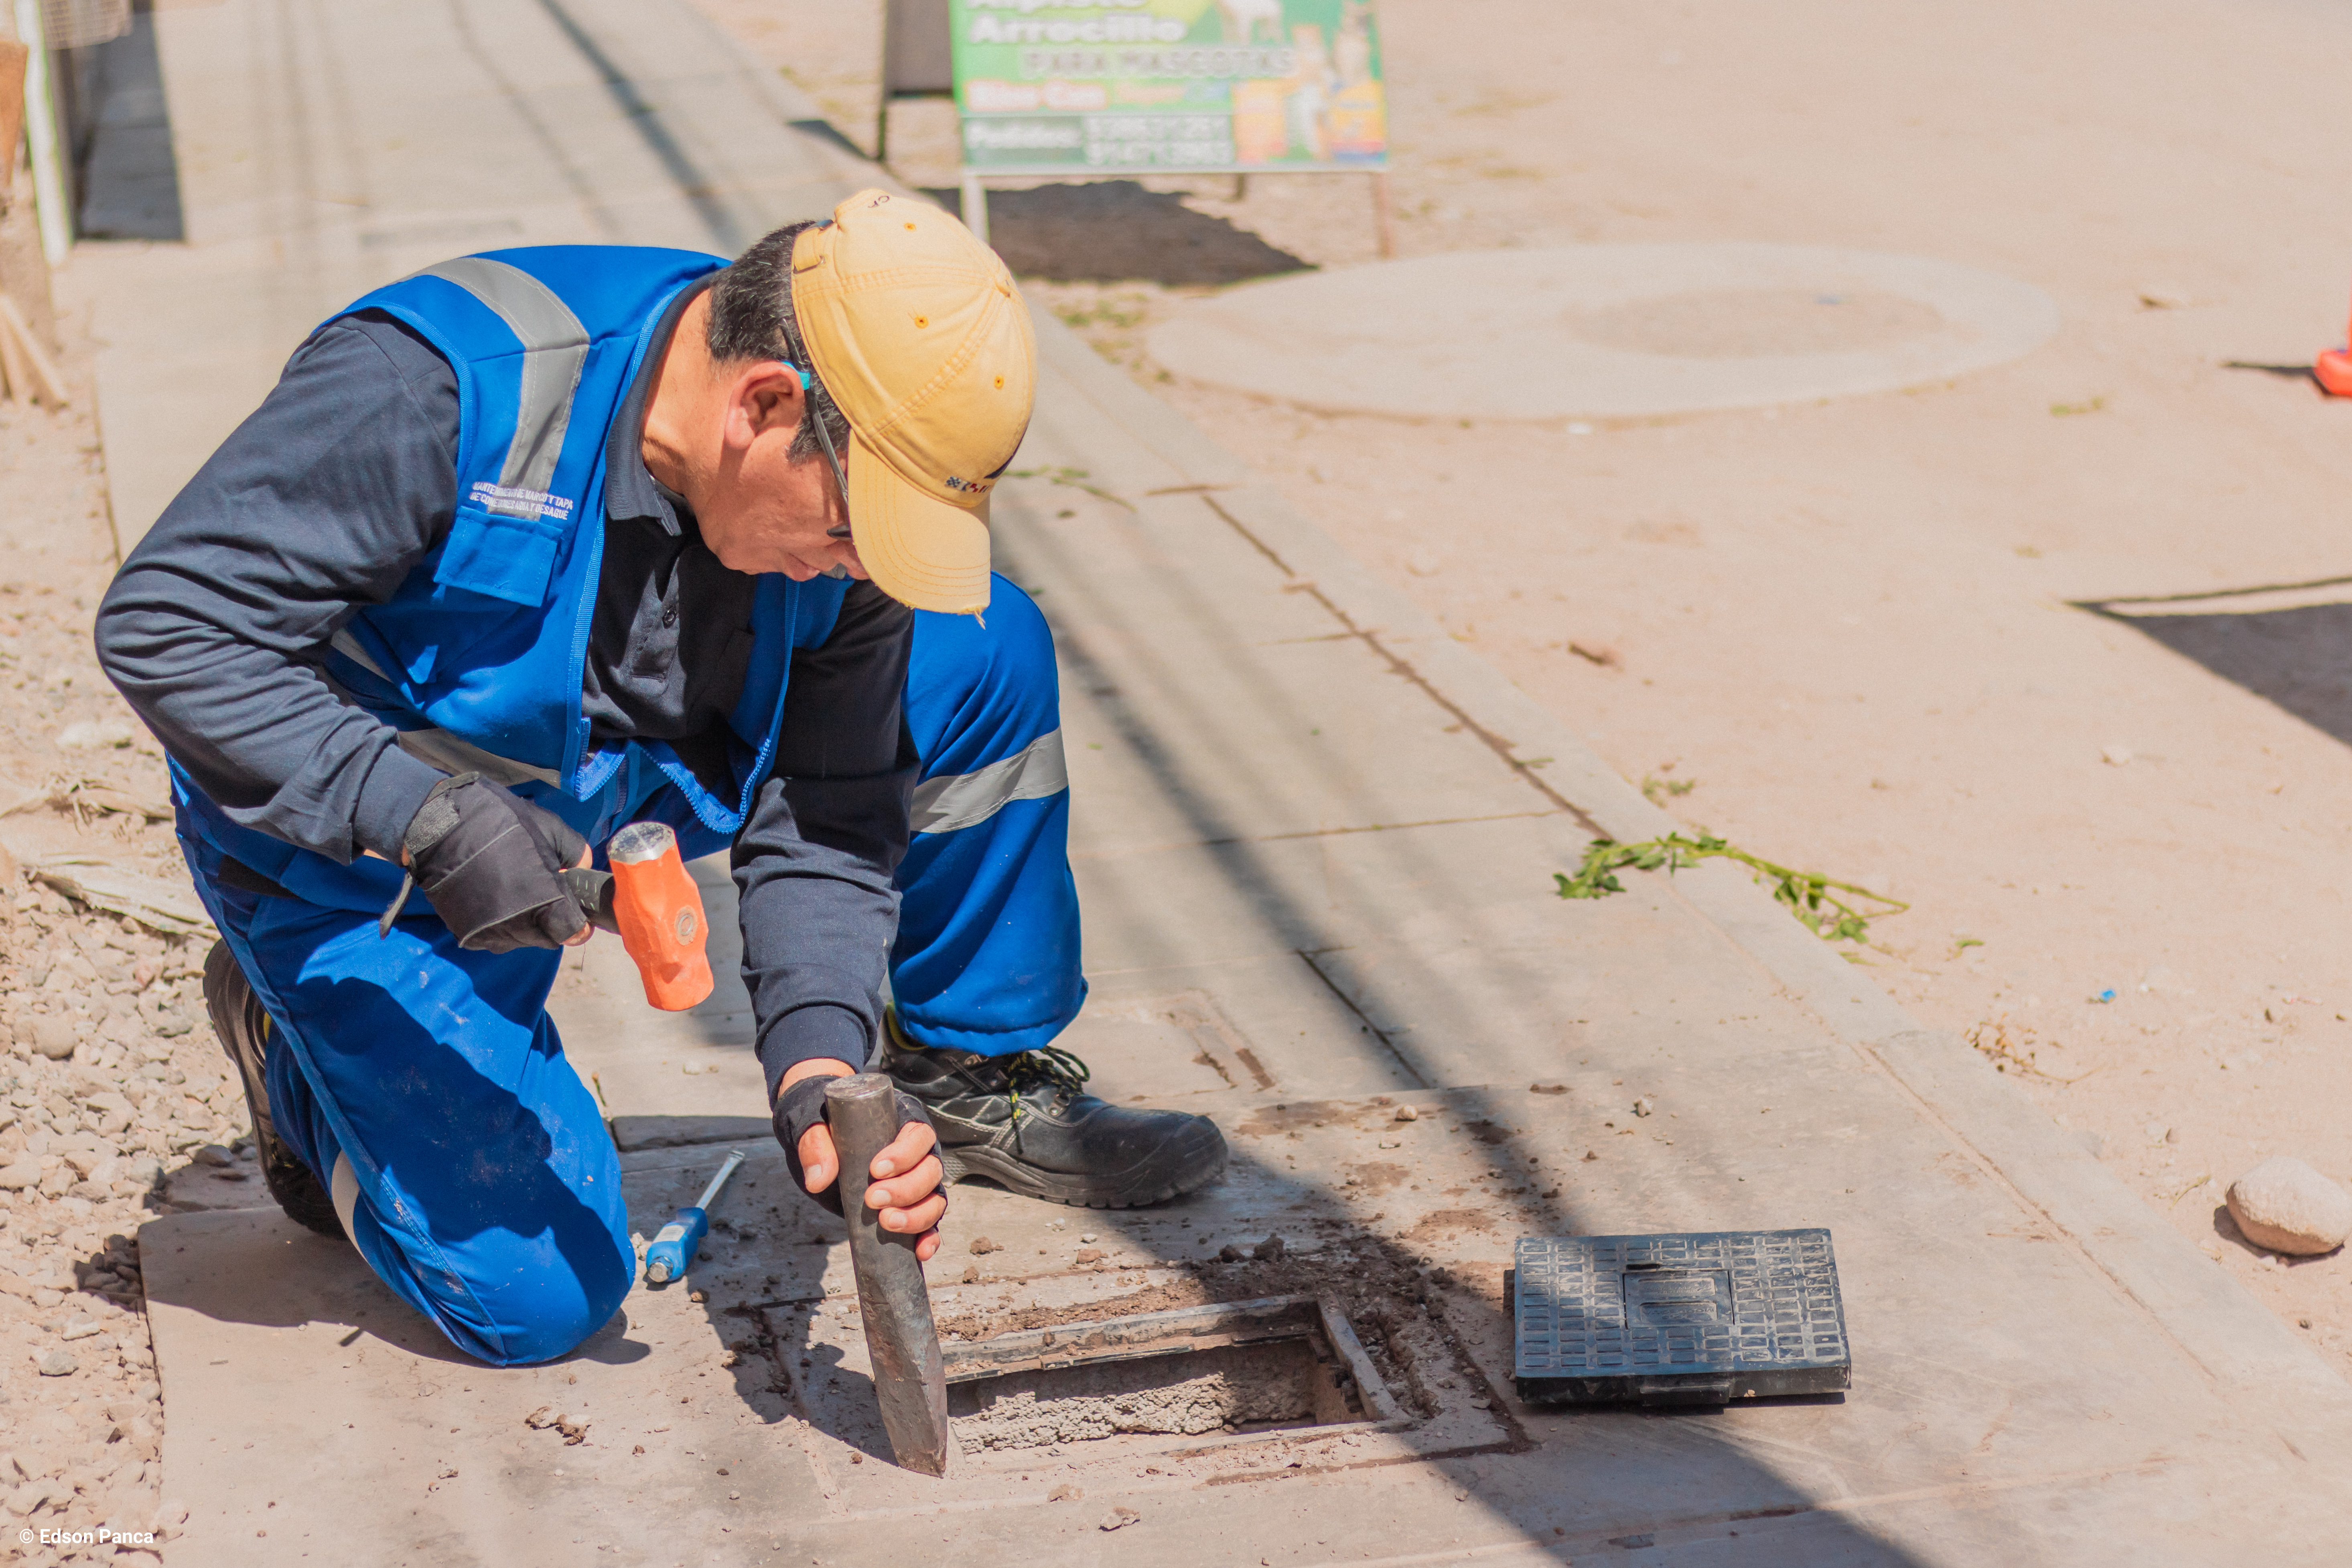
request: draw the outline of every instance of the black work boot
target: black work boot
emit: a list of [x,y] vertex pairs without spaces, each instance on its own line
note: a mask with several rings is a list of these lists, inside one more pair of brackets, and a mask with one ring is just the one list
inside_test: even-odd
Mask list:
[[272,1023],[225,942],[216,942],[205,960],[202,988],[216,1036],[242,1078],[250,1111],[257,1156],[269,1193],[291,1219],[320,1234],[341,1238],[344,1231],[329,1193],[317,1175],[276,1133],[268,1094],[265,1046]]
[[937,1134],[948,1183],[980,1175],[1024,1194],[1077,1206],[1125,1208],[1161,1203],[1220,1179],[1226,1164],[1226,1144],[1213,1121],[1197,1114],[1118,1107],[1083,1090],[1089,1069],[1069,1052],[1052,1047],[993,1058],[955,1049],[917,1047],[899,1032],[895,1017],[887,1017],[880,1069],[924,1104]]

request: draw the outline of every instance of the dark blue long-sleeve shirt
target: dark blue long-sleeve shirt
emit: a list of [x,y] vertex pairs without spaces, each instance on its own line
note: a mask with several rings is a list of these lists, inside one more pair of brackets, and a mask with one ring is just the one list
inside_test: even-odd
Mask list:
[[[417,333],[373,311],[331,323],[298,350],[272,394],[209,460],[127,559],[100,609],[95,634],[101,665],[179,763],[233,821],[343,862],[362,849],[396,857],[407,823],[441,773],[394,744],[389,726],[337,699],[317,667],[330,638],[361,605],[383,603],[443,536],[454,517],[459,408],[456,373]],[[792,1063],[824,1056],[862,1064],[877,1028],[883,971],[897,912],[891,876],[906,846],[913,763],[900,714],[912,614],[864,582],[854,586],[828,641],[794,655],[777,757],[733,854],[761,1059],[772,1085]],[[687,761],[724,756],[722,731],[746,673],[754,579],[719,563],[681,500],[654,481],[639,450],[646,401],[667,337],[695,290],[676,301],[608,437],[604,553],[583,679],[583,709],[595,740],[663,739]]]

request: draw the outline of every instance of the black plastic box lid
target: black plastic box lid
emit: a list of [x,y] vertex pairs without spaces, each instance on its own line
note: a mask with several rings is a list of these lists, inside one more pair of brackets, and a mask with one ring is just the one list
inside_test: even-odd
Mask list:
[[1517,1240],[1510,1290],[1517,1390],[1530,1404],[1709,1405],[1752,1397],[1827,1394],[1845,1389],[1851,1382],[1851,1358],[1830,1232],[1825,1227],[1771,1231],[1524,1238]]

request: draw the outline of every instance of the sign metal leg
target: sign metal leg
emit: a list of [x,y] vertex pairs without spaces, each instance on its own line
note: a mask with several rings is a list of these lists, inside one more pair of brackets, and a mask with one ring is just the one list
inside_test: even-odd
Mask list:
[[961,216],[965,225],[983,245],[989,244],[989,235],[986,192],[980,174],[968,169],[962,172],[961,182]]

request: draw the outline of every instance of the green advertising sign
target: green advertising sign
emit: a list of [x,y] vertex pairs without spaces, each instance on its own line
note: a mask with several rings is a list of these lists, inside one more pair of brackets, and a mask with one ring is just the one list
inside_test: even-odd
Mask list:
[[1369,0],[950,0],[954,73],[967,170],[985,174],[1379,170],[1386,164],[1386,121],[1379,36]]

